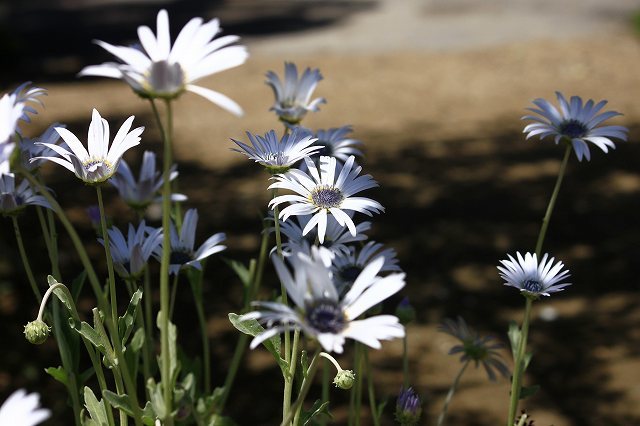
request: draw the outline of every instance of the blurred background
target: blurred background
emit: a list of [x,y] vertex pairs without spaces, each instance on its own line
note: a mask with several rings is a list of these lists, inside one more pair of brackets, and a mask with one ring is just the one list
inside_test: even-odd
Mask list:
[[[175,149],[180,175],[180,189],[190,197],[187,206],[200,209],[197,245],[214,232],[225,231],[228,237],[227,257],[246,261],[257,254],[260,211],[267,209],[267,175],[231,149],[231,138],[245,140],[245,131],[261,134],[282,127],[268,110],[274,100],[263,75],[270,69],[282,75],[284,60],[320,69],[325,77],[315,92],[329,101],[303,124],[313,129],[354,125],[354,137],[365,142],[365,170],[381,183],[367,194],[386,206],[386,213],[375,218],[370,238],[395,248],[409,283],[404,291],[418,311],[417,321],[408,327],[413,384],[424,399],[425,424],[432,424],[460,364],[446,353],[455,342],[435,329],[442,318],[460,315],[476,328],[505,342],[508,321],[521,319],[523,300],[514,289],[503,287],[494,266],[510,252],[532,251],[564,150],[550,141],[524,140],[521,117],[536,97],[555,100],[554,91],[610,102],[608,107],[625,114],[611,122],[630,127],[630,140],[606,155],[593,147],[591,163],[572,158],[544,246],[571,269],[573,287],[535,304],[529,348],[535,353],[526,382],[541,385],[541,391],[523,404],[539,425],[640,425],[640,298],[636,263],[639,256],[640,150],[636,142],[640,134],[640,71],[639,5],[636,0],[239,0],[230,1],[18,0],[0,3],[1,94],[28,80],[50,91],[27,133],[37,135],[55,120],[84,135],[94,106],[116,127],[130,114],[147,127],[141,148],[159,151],[160,138],[147,104],[120,81],[74,77],[82,67],[113,59],[91,41],[97,39],[120,45],[137,41],[136,27],[145,24],[154,28],[158,9],[168,9],[173,37],[191,17],[220,18],[226,34],[239,34],[251,53],[247,64],[203,80],[202,85],[229,95],[245,109],[245,117],[237,119],[197,96],[185,95],[176,103]],[[54,341],[33,348],[22,338],[22,326],[38,312],[21,266],[9,219],[0,219],[0,398],[21,386],[43,394],[44,404],[54,410],[50,425],[66,425],[69,418],[63,387],[42,372],[44,367],[60,365]],[[264,350],[248,354],[228,411],[243,425],[275,424],[279,411],[280,383],[277,370]],[[225,316],[240,305],[241,285],[219,258],[209,261],[205,291],[217,384],[221,382],[237,336]],[[509,384],[504,380],[489,384],[482,370],[469,370],[449,410],[451,425],[501,425],[507,411]],[[93,191],[59,168],[45,167],[48,183],[83,232],[95,259],[102,259],[85,209],[94,202]],[[389,398],[385,419],[392,424],[392,410],[401,382],[401,342],[391,342],[373,354],[378,395]],[[188,290],[177,305],[181,344],[199,354],[197,327]],[[36,226],[24,226],[38,276],[42,281],[48,272]],[[111,190],[108,211],[121,225],[131,216]],[[344,423],[347,397],[336,391],[335,424]],[[72,249],[62,261],[71,276],[81,269]],[[274,401],[256,396],[257,385],[273,389]],[[143,149],[128,152],[126,159],[139,163]],[[20,221],[36,224],[34,212],[27,212]],[[348,352],[342,366],[352,362]]]

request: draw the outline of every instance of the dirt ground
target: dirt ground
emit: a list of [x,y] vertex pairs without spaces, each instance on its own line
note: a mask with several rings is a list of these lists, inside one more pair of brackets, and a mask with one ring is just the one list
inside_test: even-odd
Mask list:
[[[559,39],[537,39],[448,51],[385,51],[356,54],[341,52],[275,54],[258,50],[244,66],[204,80],[203,85],[221,91],[245,107],[245,116],[237,120],[196,96],[185,96],[177,102],[175,126],[176,154],[184,190],[193,206],[203,210],[200,238],[223,229],[228,235],[229,256],[246,259],[257,252],[257,211],[265,209],[267,178],[231,149],[230,138],[245,139],[244,132],[263,133],[279,126],[269,108],[273,98],[263,79],[267,69],[281,73],[284,59],[320,69],[325,77],[316,93],[328,100],[319,113],[309,115],[304,124],[315,129],[351,124],[366,150],[365,170],[380,182],[381,188],[371,192],[388,210],[375,221],[372,238],[396,248],[401,265],[408,275],[407,293],[418,310],[418,320],[408,328],[413,384],[425,399],[425,424],[433,424],[459,363],[446,353],[454,341],[435,330],[441,318],[461,315],[479,329],[505,341],[508,320],[520,320],[522,300],[514,290],[502,286],[494,266],[510,252],[531,250],[560,163],[561,150],[549,141],[523,141],[521,117],[536,97],[553,98],[555,90],[597,100],[608,99],[610,107],[625,114],[614,122],[631,128],[630,141],[607,155],[594,148],[591,163],[572,159],[545,247],[569,267],[574,286],[535,305],[530,344],[534,357],[526,381],[542,385],[539,393],[524,404],[539,426],[640,425],[640,298],[635,262],[640,254],[637,215],[640,204],[640,150],[636,142],[640,136],[640,39],[628,29]],[[34,119],[33,133],[54,121],[67,123],[72,131],[85,132],[92,106],[113,123],[132,115],[147,126],[143,139],[148,149],[157,149],[159,137],[146,104],[118,81],[88,80],[37,83],[49,89],[45,110]],[[0,308],[2,338],[14,342],[0,365],[0,391],[35,383],[43,366],[56,365],[55,347],[30,348],[15,329],[34,308],[26,292],[16,286],[21,277],[17,255],[0,264],[3,298]],[[452,425],[501,425],[507,410],[509,385],[505,380],[489,383],[481,370],[469,370],[450,408]],[[277,415],[277,404],[255,400],[256,382],[278,377],[265,354],[256,349],[246,360],[247,370],[239,377],[246,390],[236,392],[230,410],[246,424],[274,424],[265,420]],[[237,307],[238,283],[212,279],[207,292],[210,331],[221,376],[235,337],[225,313]],[[401,381],[401,342],[391,342],[373,354],[378,394],[389,397],[391,407]],[[64,189],[75,182],[51,167],[51,184],[78,223],[88,229],[82,209],[92,201],[82,190],[70,194]],[[2,253],[13,252],[9,221],[1,221]],[[58,416],[51,424],[64,424],[64,402],[44,394]],[[337,425],[345,419],[345,405],[335,408]],[[185,324],[194,319],[187,310],[181,314]],[[114,215],[123,208],[114,201],[110,208]],[[25,366],[24,353],[35,353]]]

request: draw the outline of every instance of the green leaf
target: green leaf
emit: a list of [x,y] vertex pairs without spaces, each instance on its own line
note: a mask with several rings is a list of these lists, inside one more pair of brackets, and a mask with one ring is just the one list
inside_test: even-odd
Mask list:
[[536,394],[540,388],[540,385],[533,385],[531,386],[525,387],[521,387],[520,394],[520,399],[524,399],[528,397],[532,396]]
[[151,377],[147,382],[147,390],[150,397],[150,402],[153,413],[159,418],[164,418],[166,415],[166,408],[164,402],[161,386],[159,386]]
[[142,420],[145,425],[150,426],[154,426],[155,422],[155,419],[159,417],[160,416],[157,416],[153,409],[153,406],[151,402],[147,402],[145,405],[144,409],[142,411]]
[[70,326],[73,328],[103,354],[106,355],[107,353],[106,347],[100,334],[86,322],[82,321],[78,326],[77,322],[70,318],[69,321]]
[[118,333],[122,340],[122,345],[124,346],[129,337],[134,325],[138,307],[141,299],[142,299],[142,292],[139,288],[133,295],[131,299],[128,307],[124,315],[118,318]]
[[513,358],[515,360],[517,356],[517,353],[521,335],[521,331],[518,325],[515,321],[509,321],[508,335],[511,347]]
[[50,367],[45,369],[44,371],[56,380],[66,386],[68,385],[68,376],[65,370],[62,366],[58,366],[60,367]]
[[133,417],[133,406],[130,399],[128,395],[119,395],[109,390],[103,390],[103,397],[110,403],[112,407],[119,409],[126,413],[128,415]]
[[98,401],[98,400],[93,392],[90,388],[85,386],[84,389],[84,396],[85,406],[89,413],[91,419],[96,426],[108,426],[108,418],[104,402],[103,400]]
[[526,371],[527,368],[533,356],[533,352],[528,352],[524,355],[523,362],[523,372]]
[[[171,383],[167,385],[173,388],[175,385],[180,368],[180,364],[178,360],[176,341],[177,339],[177,327],[170,321],[168,321],[168,330],[169,350]],[[162,311],[159,310],[156,323],[162,334]],[[161,371],[162,369],[162,353],[158,357],[158,364]]]
[[237,426],[238,424],[230,417],[225,416],[221,416],[217,414],[213,414],[206,424],[208,426]]
[[87,273],[84,269],[77,277],[72,280],[70,291],[72,295],[74,301],[78,300],[80,294],[83,288],[86,281]]
[[[229,313],[228,315],[229,319],[233,326],[241,332],[248,335],[255,337],[266,330],[255,319],[245,320],[243,321],[239,319],[242,317],[234,313]],[[280,356],[280,339],[279,334],[262,342],[262,344],[272,355],[282,370],[283,375],[288,375],[289,364]]]
[[310,425],[315,423],[315,420],[312,424],[312,422],[317,416],[319,420],[323,420],[327,421],[332,419],[333,417],[329,411],[329,401],[321,402],[321,400],[316,400],[313,405],[309,411],[304,410],[301,416],[301,424],[304,426]]
[[238,261],[230,259],[223,259],[226,264],[233,270],[241,281],[244,287],[248,288],[251,283],[251,276],[250,269],[242,263]]
[[136,353],[140,351],[144,344],[145,340],[145,335],[144,330],[141,328],[137,330],[136,331],[128,347],[131,348],[132,351],[136,352]]
[[[58,298],[65,306],[70,313],[75,311],[74,307],[75,307],[73,300],[70,300],[67,292],[64,291],[60,288],[56,288],[53,292]],[[47,279],[50,288],[51,287],[57,284],[61,284],[52,276],[48,274]]]

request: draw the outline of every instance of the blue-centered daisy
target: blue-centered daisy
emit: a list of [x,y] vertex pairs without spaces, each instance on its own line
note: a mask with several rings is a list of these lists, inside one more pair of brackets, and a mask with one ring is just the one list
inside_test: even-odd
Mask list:
[[32,158],[31,161],[36,161],[40,159],[51,161],[63,166],[85,182],[91,184],[104,182],[114,175],[124,152],[140,143],[140,135],[145,127],[139,127],[130,131],[134,116],[129,117],[123,124],[115,136],[113,142],[109,148],[110,135],[108,122],[100,116],[97,110],[93,109],[92,118],[88,133],[88,151],[74,134],[65,128],[59,127],[55,129],[66,143],[69,150],[57,145],[49,143],[41,143],[41,145],[48,147],[60,156],[41,156]]
[[[159,192],[163,184],[163,177],[161,172],[156,169],[156,154],[150,151],[144,151],[139,177],[135,179],[131,170],[126,161],[122,160],[116,172],[109,181],[118,191],[121,198],[133,209],[143,211],[153,202],[161,200],[161,196]],[[173,202],[181,202],[187,199],[186,195],[174,193],[170,195]],[[170,181],[173,181],[178,175],[175,164],[170,171]]]
[[301,121],[308,111],[319,111],[319,105],[327,101],[323,98],[310,99],[318,83],[323,77],[318,69],[311,70],[307,67],[298,80],[298,68],[294,63],[285,62],[285,73],[283,81],[272,71],[267,72],[266,76],[267,78],[266,84],[272,88],[275,98],[275,102],[271,108],[277,114],[281,121],[290,124],[297,124]]
[[383,205],[367,197],[354,197],[353,195],[361,191],[378,186],[377,182],[369,175],[358,176],[362,168],[354,163],[355,158],[351,155],[343,166],[338,165],[335,157],[321,156],[319,163],[319,169],[309,157],[304,159],[309,173],[293,169],[286,173],[273,176],[276,182],[270,185],[268,189],[288,189],[298,194],[277,196],[269,202],[269,206],[273,208],[283,203],[290,203],[280,212],[279,219],[286,221],[290,216],[303,215],[313,215],[303,230],[304,236],[317,225],[318,239],[320,243],[324,242],[327,225],[327,214],[331,214],[342,227],[346,226],[352,235],[357,235],[357,229],[352,219],[345,211],[357,211],[370,216],[374,213],[379,213],[384,211]]
[[[219,244],[226,239],[225,233],[217,233],[208,238],[196,251],[194,248],[196,231],[198,219],[198,214],[196,209],[189,209],[185,214],[180,232],[178,233],[173,223],[171,224],[170,235],[170,274],[178,274],[181,268],[186,267],[191,267],[201,270],[202,268],[200,261],[201,260],[225,249],[226,246]],[[161,259],[163,248],[161,243],[154,251],[154,256],[159,260]]]
[[240,149],[232,148],[233,151],[239,152],[258,163],[264,166],[273,174],[286,172],[295,164],[304,158],[320,150],[322,148],[313,145],[316,139],[295,127],[291,132],[286,134],[279,140],[274,130],[267,132],[264,136],[254,135],[247,131],[247,133],[251,146],[237,140],[232,139]]
[[539,108],[526,108],[537,115],[527,115],[521,118],[536,122],[526,126],[523,131],[527,135],[527,139],[537,135],[541,139],[552,135],[557,145],[562,139],[571,143],[579,161],[583,158],[590,160],[590,150],[587,142],[591,143],[607,153],[609,148],[615,149],[615,145],[612,139],[627,140],[627,127],[617,125],[599,126],[605,121],[621,114],[615,111],[601,112],[607,101],[603,100],[597,103],[590,98],[585,104],[579,96],[571,96],[569,103],[560,92],[555,92],[560,106],[560,111],[547,100],[539,98],[532,102]]
[[375,349],[382,347],[380,341],[404,337],[405,332],[397,317],[392,315],[376,315],[360,320],[355,319],[368,310],[399,291],[405,284],[405,273],[392,274],[385,277],[379,277],[378,273],[384,262],[381,258],[367,266],[358,277],[351,290],[343,296],[339,295],[332,283],[330,270],[326,267],[318,248],[314,247],[311,256],[301,253],[288,258],[293,268],[293,274],[276,254],[272,258],[278,276],[294,304],[294,308],[275,302],[253,302],[259,310],[243,315],[242,320],[255,319],[266,325],[267,330],[253,339],[250,348],[254,348],[263,341],[293,327],[301,330],[306,336],[317,339],[325,351],[342,353],[346,338],[354,339]]
[[110,62],[86,67],[78,74],[82,76],[100,76],[121,79],[130,85],[134,91],[144,97],[173,99],[187,90],[201,96],[236,115],[242,115],[242,109],[235,101],[216,91],[192,84],[204,77],[241,65],[246,61],[248,54],[245,46],[231,45],[239,40],[238,36],[231,35],[215,38],[221,31],[218,18],[204,23],[202,18],[193,18],[183,27],[172,46],[171,43],[168,12],[162,9],[157,16],[157,35],[148,26],[139,26],[138,31],[141,48],[112,45],[102,41],[96,41],[97,44],[119,59],[121,63]]
[[13,215],[18,213],[28,205],[37,205],[48,208],[51,208],[45,197],[36,193],[32,188],[27,180],[22,180],[20,184],[16,185],[15,177],[13,173],[2,173],[0,176],[0,214],[7,215]]
[[524,257],[518,252],[516,254],[517,260],[510,255],[508,260],[500,260],[501,266],[497,266],[501,278],[505,281],[504,285],[511,286],[519,289],[524,296],[536,298],[541,295],[548,296],[552,293],[561,291],[572,283],[561,283],[561,281],[570,276],[569,270],[563,270],[564,264],[560,261],[554,264],[554,257],[548,259],[548,255],[544,254],[541,261],[538,263],[536,254],[526,253]]
[[[114,268],[119,275],[124,279],[135,279],[139,278],[154,250],[160,245],[162,238],[162,228],[155,229],[147,226],[144,220],[139,223],[137,230],[132,224],[129,224],[126,238],[119,228],[113,227],[107,231],[109,238],[111,256],[114,264]],[[99,243],[104,245],[104,239],[98,238]]]

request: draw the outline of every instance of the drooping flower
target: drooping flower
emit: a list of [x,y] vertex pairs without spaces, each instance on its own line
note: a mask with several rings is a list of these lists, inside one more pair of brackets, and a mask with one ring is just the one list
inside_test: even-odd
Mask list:
[[[126,239],[121,231],[117,227],[113,227],[107,231],[109,237],[110,251],[116,272],[124,279],[137,279],[144,270],[149,258],[154,251],[160,245],[162,238],[162,228],[155,229],[147,226],[144,220],[139,223],[137,230],[132,224],[129,224]],[[104,245],[104,239],[98,238],[99,243]]]
[[317,98],[311,101],[311,97],[314,90],[318,83],[322,78],[319,69],[314,69],[306,68],[299,80],[297,67],[294,63],[285,62],[285,74],[283,82],[273,71],[268,71],[266,75],[267,79],[266,84],[272,88],[275,96],[275,103],[271,108],[279,117],[281,121],[290,124],[297,124],[301,121],[308,111],[319,111],[319,105],[327,101],[323,98]]
[[456,321],[448,318],[443,320],[438,330],[457,338],[463,344],[454,346],[449,350],[449,355],[462,354],[460,362],[474,361],[476,368],[481,364],[485,370],[490,381],[495,381],[497,377],[495,370],[505,378],[509,378],[510,373],[498,351],[505,346],[495,341],[494,336],[482,336],[473,329],[469,327],[462,317],[458,317]]
[[[208,238],[197,250],[194,250],[196,229],[198,220],[198,214],[196,209],[189,209],[185,214],[179,236],[176,230],[175,226],[171,223],[170,236],[170,274],[178,274],[181,268],[186,267],[192,267],[199,270],[202,269],[200,261],[201,260],[225,249],[227,247],[219,244],[226,239],[225,233],[217,233]],[[163,248],[161,243],[154,251],[154,256],[159,260],[161,259]]]
[[406,389],[402,389],[397,399],[396,405],[395,416],[396,419],[401,426],[414,426],[418,424],[422,413],[421,402],[419,396],[412,387]]
[[10,173],[0,174],[0,214],[7,215],[14,215],[18,213],[28,205],[39,205],[47,208],[51,208],[45,197],[36,193],[29,184],[28,180],[23,180],[16,187],[14,174]]
[[605,99],[597,103],[590,98],[585,104],[579,96],[572,96],[569,103],[560,92],[555,92],[560,106],[560,111],[547,100],[539,98],[532,102],[539,108],[526,108],[538,115],[526,115],[521,119],[536,121],[524,128],[523,132],[527,134],[527,139],[537,135],[541,139],[552,135],[557,145],[562,139],[571,143],[579,162],[583,157],[590,161],[590,152],[588,142],[592,143],[606,153],[609,148],[615,149],[614,138],[626,141],[628,129],[618,125],[600,126],[604,121],[621,114],[614,111],[600,112],[607,102]]
[[541,295],[548,296],[552,293],[561,291],[572,283],[559,283],[570,275],[568,270],[563,270],[564,264],[560,261],[554,264],[554,258],[547,260],[549,255],[545,254],[539,264],[536,255],[527,252],[524,257],[518,252],[516,252],[517,260],[510,255],[508,260],[501,260],[500,263],[504,266],[498,266],[499,274],[501,278],[505,281],[504,285],[511,286],[517,288],[527,297],[537,298]]
[[305,157],[310,155],[318,151],[321,148],[313,145],[316,140],[299,129],[295,128],[291,132],[286,134],[279,140],[274,130],[269,131],[264,136],[254,135],[247,131],[251,146],[237,140],[232,139],[241,149],[232,148],[233,151],[239,152],[258,163],[266,167],[271,174],[284,173]]
[[327,214],[331,214],[339,224],[348,228],[352,235],[356,236],[357,230],[353,221],[346,211],[357,211],[371,216],[384,210],[381,204],[369,198],[352,196],[359,192],[379,185],[368,175],[357,176],[363,168],[354,164],[354,157],[350,156],[343,166],[338,165],[335,158],[322,156],[320,160],[319,170],[311,159],[305,158],[305,162],[310,174],[293,168],[287,173],[274,176],[275,181],[269,188],[287,189],[299,194],[278,196],[271,200],[269,204],[272,208],[286,202],[290,204],[280,212],[279,218],[285,221],[292,215],[313,215],[303,230],[303,236],[317,225],[319,242],[323,243],[327,226]]
[[377,275],[383,264],[382,257],[370,264],[362,272],[349,292],[341,297],[333,285],[330,271],[319,253],[320,249],[313,247],[311,257],[301,252],[288,258],[293,267],[293,276],[289,269],[277,255],[271,256],[279,278],[294,304],[295,308],[276,302],[255,302],[254,304],[259,310],[243,315],[242,320],[255,319],[266,325],[267,330],[255,337],[251,343],[252,349],[263,341],[292,327],[299,329],[309,337],[317,339],[325,351],[342,353],[346,338],[354,339],[376,349],[381,347],[380,340],[387,340],[404,337],[404,328],[394,315],[376,315],[360,320],[356,319],[370,308],[398,292],[405,284],[405,273],[397,273],[382,277]]
[[34,426],[39,424],[47,419],[51,416],[50,410],[45,408],[40,408],[40,395],[37,393],[28,394],[24,389],[19,389],[12,393],[4,402],[0,408],[0,425],[27,426]]
[[[364,233],[371,228],[371,222],[367,221],[362,222],[356,225],[356,234],[354,237],[343,225],[339,224],[333,216],[329,215],[327,218],[327,225],[324,240],[320,245],[328,250],[331,256],[326,262],[330,264],[334,256],[339,253],[348,254],[350,250],[348,244],[363,241],[368,238]],[[282,249],[286,256],[298,251],[311,255],[311,247],[316,244],[317,233],[315,228],[303,236],[303,230],[311,219],[312,215],[299,215],[280,224],[280,232],[288,238],[283,242]],[[355,212],[349,210],[347,213],[351,218]],[[271,232],[276,228],[270,228]]]
[[117,46],[101,41],[95,43],[114,55],[121,63],[108,62],[103,64],[85,67],[78,75],[83,76],[100,76],[121,79],[128,83],[136,93],[144,97],[172,99],[187,91],[197,94],[236,115],[242,115],[242,109],[237,103],[221,93],[192,84],[204,77],[241,65],[246,61],[248,54],[245,46],[231,45],[240,39],[232,35],[214,38],[221,30],[218,19],[213,19],[203,24],[203,18],[193,18],[183,27],[172,46],[170,37],[168,12],[161,9],[157,16],[157,35],[147,26],[137,27],[141,48]]
[[333,281],[339,293],[347,291],[367,265],[379,257],[385,259],[379,272],[401,272],[396,255],[394,248],[384,248],[383,244],[370,241],[358,250],[355,246],[350,246],[347,252],[341,252],[336,254],[332,261]]
[[76,176],[85,182],[91,184],[104,182],[114,175],[124,152],[140,143],[140,135],[145,127],[139,127],[129,132],[135,116],[129,117],[123,124],[115,136],[113,142],[109,148],[109,123],[101,117],[97,110],[93,109],[92,118],[88,133],[88,151],[74,134],[62,127],[54,128],[68,145],[70,151],[58,145],[47,143],[41,143],[61,156],[49,156],[33,157],[31,161],[42,159],[51,161],[61,165],[70,171],[74,172]]
[[[143,157],[138,181],[135,179],[132,172],[126,161],[122,160],[116,172],[109,181],[118,191],[120,196],[129,206],[135,210],[145,210],[151,203],[161,199],[161,195],[158,194],[163,184],[163,177],[161,172],[156,169],[156,154],[150,151],[145,151]],[[171,200],[174,202],[181,202],[187,199],[184,194],[171,194]],[[178,175],[175,164],[171,167],[170,180],[173,181]]]
[[43,134],[38,137],[30,138],[24,137],[19,141],[20,157],[23,166],[28,170],[34,170],[40,166],[42,162],[41,158],[32,162],[31,159],[37,157],[55,156],[55,152],[41,143],[52,144],[58,144],[60,137],[59,133],[54,129],[57,127],[66,128],[66,125],[58,123],[54,123],[47,128]]

